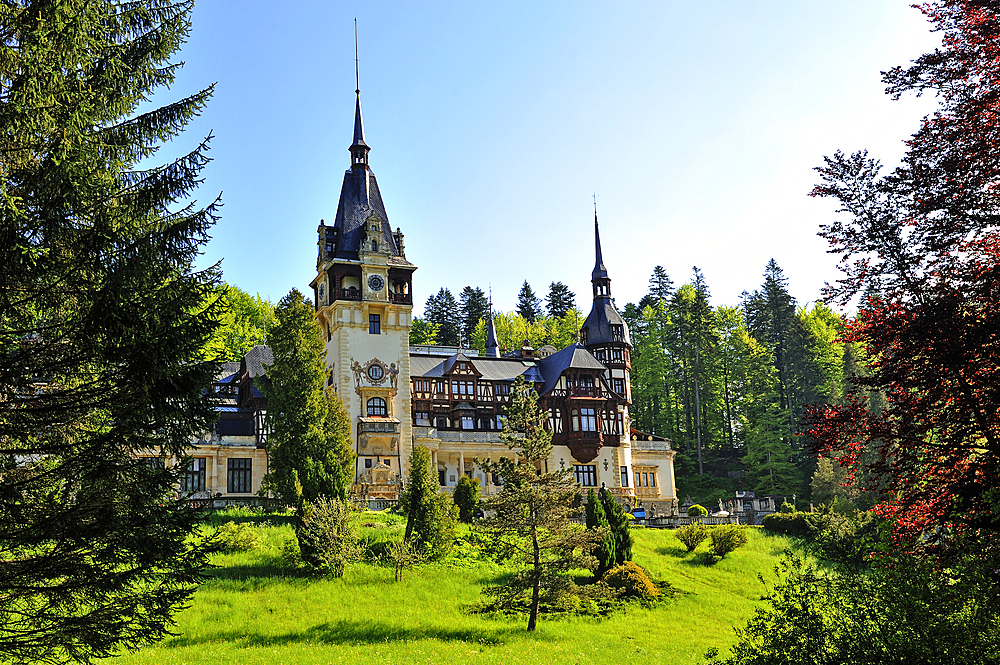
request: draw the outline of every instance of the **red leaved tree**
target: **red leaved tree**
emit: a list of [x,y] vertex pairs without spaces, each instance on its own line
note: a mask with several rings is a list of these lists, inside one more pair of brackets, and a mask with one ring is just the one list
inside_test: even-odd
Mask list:
[[[842,464],[864,465],[870,483],[883,491],[887,501],[878,509],[896,521],[898,536],[911,543],[946,542],[955,534],[995,535],[1000,529],[1000,510],[996,510],[1000,470],[1000,197],[1000,2],[942,0],[919,7],[942,35],[942,47],[915,60],[910,68],[896,68],[883,74],[889,95],[934,92],[940,104],[908,142],[903,164],[887,175],[880,174],[880,165],[863,152],[826,158],[812,196],[831,197],[840,202],[840,219],[820,228],[833,253],[841,254],[842,279],[827,288],[826,297],[843,304],[862,293],[870,297],[866,307],[845,331],[844,340],[865,346],[871,362],[870,376],[855,379],[855,389],[847,405],[814,407],[806,413],[809,434],[820,454],[843,453]],[[876,391],[885,395],[888,405],[884,410],[869,409],[869,397]]]

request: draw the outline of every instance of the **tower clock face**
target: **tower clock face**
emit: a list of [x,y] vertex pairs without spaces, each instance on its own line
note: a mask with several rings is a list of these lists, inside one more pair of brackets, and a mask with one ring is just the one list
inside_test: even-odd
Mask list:
[[377,275],[371,275],[368,280],[368,285],[371,290],[376,292],[381,290],[384,286],[384,282],[381,276]]

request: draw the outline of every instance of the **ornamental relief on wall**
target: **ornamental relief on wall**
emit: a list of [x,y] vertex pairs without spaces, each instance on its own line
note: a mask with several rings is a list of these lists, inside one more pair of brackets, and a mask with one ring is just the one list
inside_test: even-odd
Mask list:
[[394,397],[397,392],[397,379],[399,371],[395,363],[387,364],[377,358],[373,358],[364,364],[352,359],[352,369],[355,375],[356,393],[361,396],[363,386],[388,387],[390,396]]

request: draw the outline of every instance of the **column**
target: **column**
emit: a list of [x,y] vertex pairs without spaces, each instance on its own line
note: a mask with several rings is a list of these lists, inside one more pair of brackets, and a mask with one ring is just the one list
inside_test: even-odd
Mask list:
[[464,453],[460,449],[459,454],[459,471],[456,477],[459,480],[464,474]]

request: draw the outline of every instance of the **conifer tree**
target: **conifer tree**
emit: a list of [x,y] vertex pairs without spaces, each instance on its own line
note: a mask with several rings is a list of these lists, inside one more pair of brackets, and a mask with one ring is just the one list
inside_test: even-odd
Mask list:
[[536,295],[526,280],[525,280],[518,294],[518,302],[517,313],[530,323],[534,323],[542,314],[541,300]]
[[267,420],[270,431],[268,441],[269,473],[266,482],[287,504],[301,508],[305,502],[312,502],[321,496],[345,500],[352,482],[355,456],[351,444],[351,430],[349,417],[334,389],[325,386],[327,374],[324,357],[324,344],[310,305],[296,288],[280,301],[275,311],[276,321],[270,341],[274,364],[266,368],[267,381],[261,386],[268,401]]
[[462,334],[462,340],[466,347],[470,347],[470,339],[475,330],[477,325],[489,312],[489,302],[484,291],[477,287],[465,286],[461,292],[459,298],[459,315],[461,320]]
[[428,323],[438,325],[436,344],[458,346],[460,331],[460,315],[458,303],[449,289],[442,287],[438,292],[427,299],[425,306],[424,318]]
[[137,169],[203,108],[211,94],[210,87],[162,108],[139,108],[174,79],[178,65],[169,62],[190,31],[191,2],[88,2],[11,0],[0,5],[0,137],[0,393],[0,661],[20,663],[86,661],[141,647],[160,638],[171,627],[173,614],[187,602],[206,564],[205,549],[190,537],[199,515],[173,501],[183,463],[160,466],[139,458],[139,454],[181,458],[188,443],[209,429],[214,416],[209,388],[218,366],[200,359],[221,304],[211,296],[220,279],[216,267],[196,273],[193,266],[216,215],[217,201],[203,208],[190,200],[206,161],[207,138],[191,153],[159,166]]
[[599,579],[611,568],[615,565],[617,546],[615,536],[612,532],[604,509],[603,502],[599,499],[593,489],[588,489],[585,517],[587,529],[599,533],[599,540],[592,553],[598,561],[598,565],[594,572],[595,579]]
[[589,553],[597,541],[596,532],[576,529],[569,522],[578,488],[570,470],[545,471],[545,464],[552,451],[551,434],[545,429],[546,415],[539,409],[535,393],[520,375],[514,382],[511,401],[500,437],[517,456],[517,464],[508,458],[492,461],[475,460],[485,472],[500,476],[503,481],[500,491],[486,500],[485,507],[494,514],[483,522],[486,532],[513,552],[513,561],[522,566],[506,584],[487,588],[486,592],[505,604],[513,604],[530,591],[528,631],[535,630],[541,597],[556,598],[573,583],[566,573],[575,568],[593,568],[597,561]]
[[549,292],[545,299],[548,313],[550,317],[557,318],[562,318],[572,309],[576,308],[575,295],[566,284],[559,281],[550,283]]
[[412,543],[414,548],[422,555],[432,559],[440,558],[450,551],[454,536],[454,527],[459,509],[448,496],[439,490],[437,480],[431,473],[431,454],[425,446],[419,445],[413,448],[409,462],[410,474],[399,502],[399,509],[408,516],[404,537],[405,542]]
[[610,530],[614,538],[615,547],[613,565],[620,565],[627,561],[632,560],[632,548],[634,540],[629,530],[629,522],[623,507],[606,489],[602,488],[599,495]]

